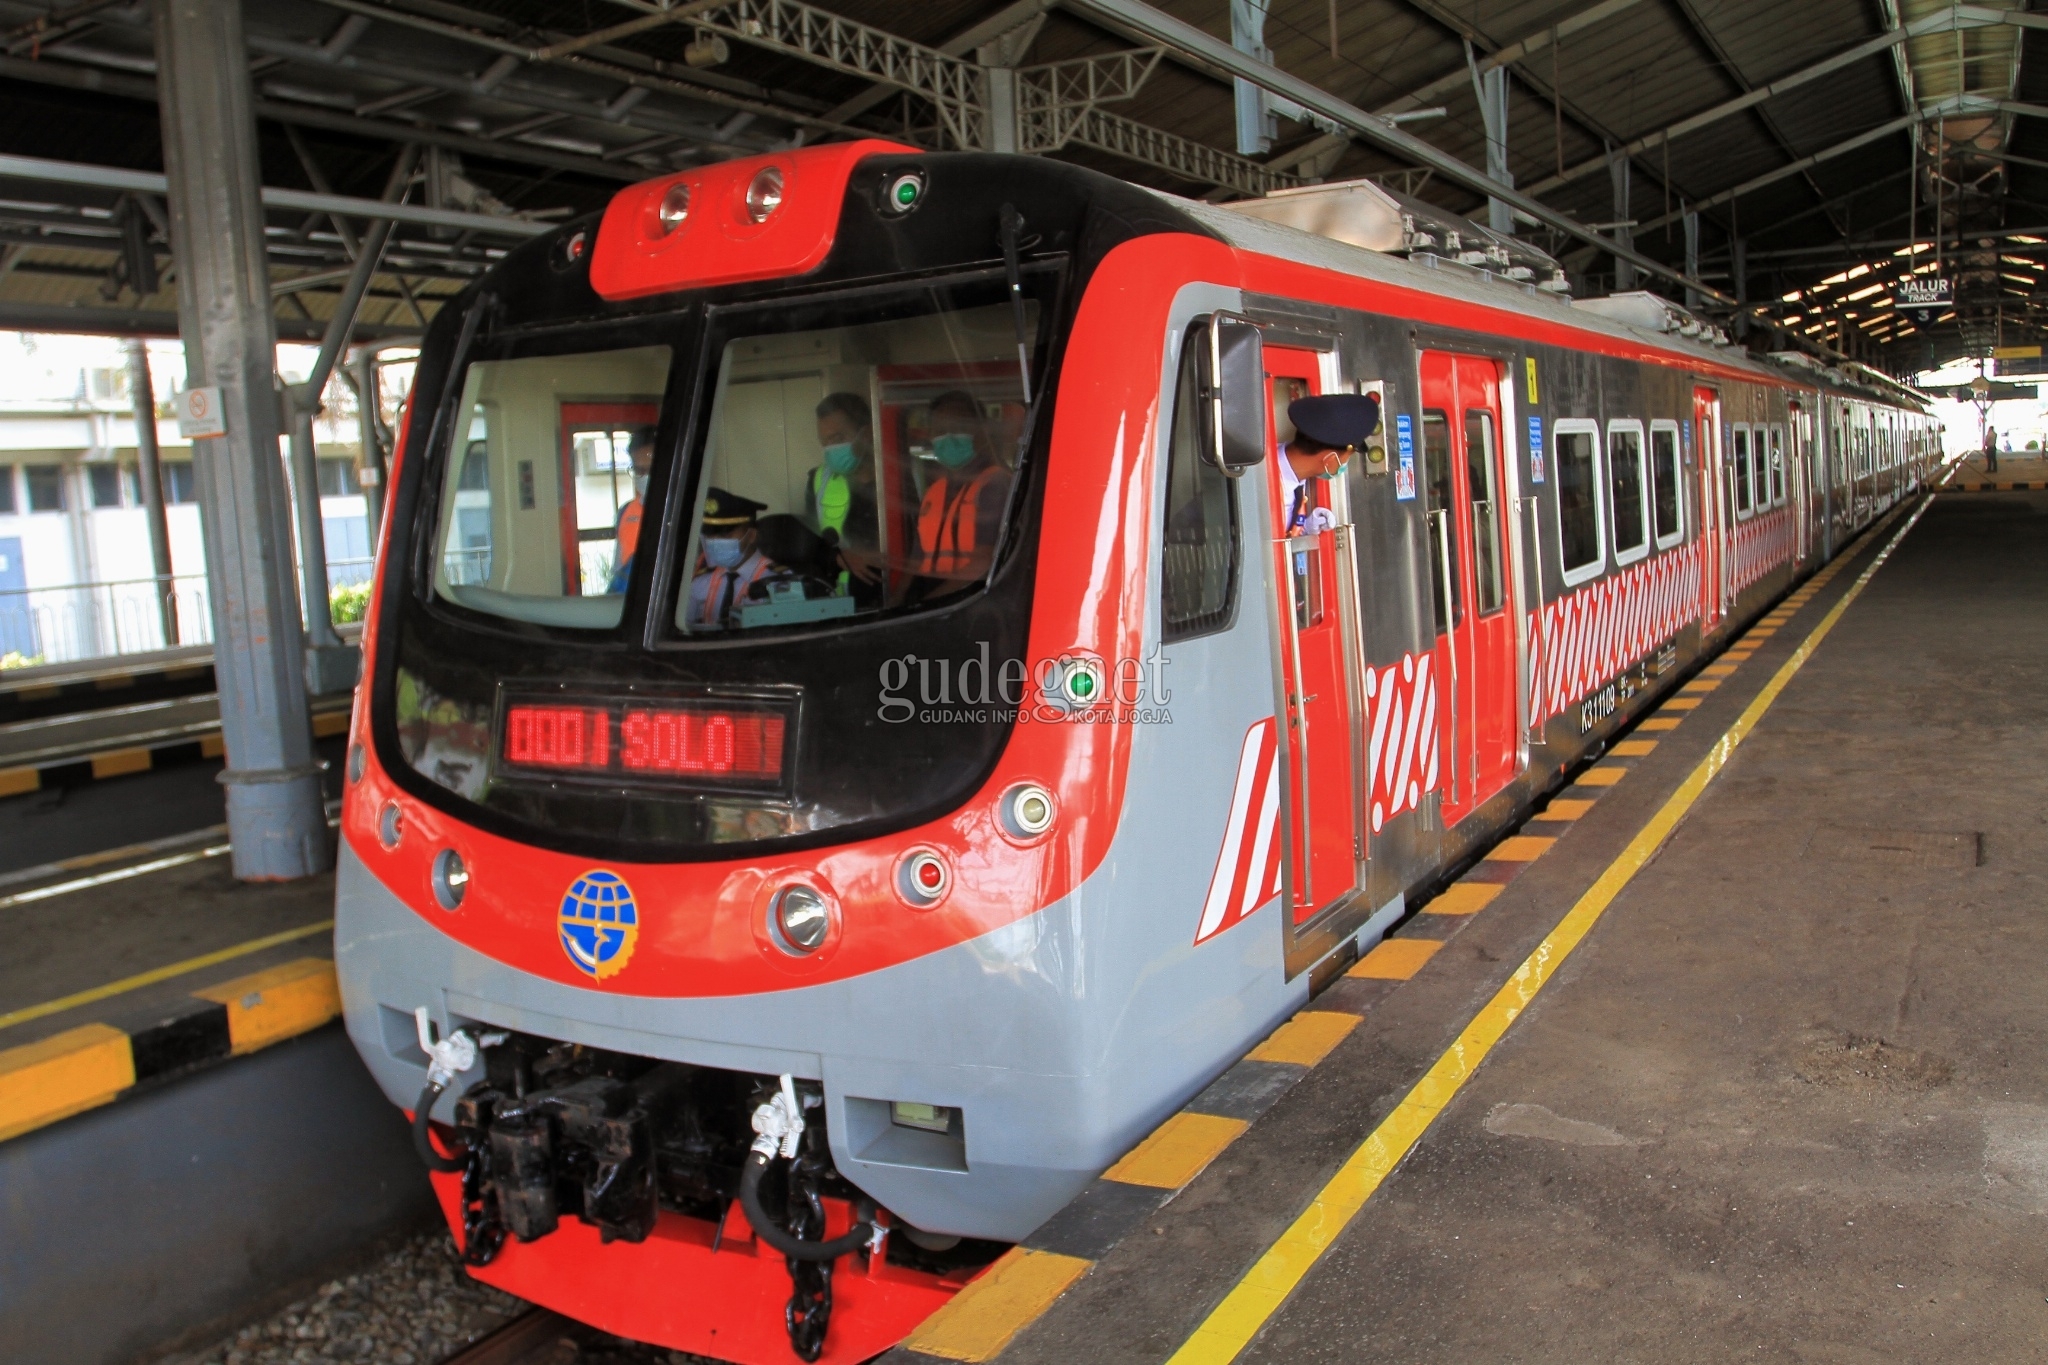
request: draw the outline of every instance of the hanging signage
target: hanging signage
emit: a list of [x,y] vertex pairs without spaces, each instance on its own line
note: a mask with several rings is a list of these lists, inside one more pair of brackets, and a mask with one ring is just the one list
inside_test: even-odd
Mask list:
[[179,433],[188,439],[213,438],[226,435],[226,418],[221,388],[213,386],[186,389],[177,396]]
[[1928,276],[1909,276],[1898,282],[1893,299],[1895,308],[1928,311],[1945,311],[1953,307],[1953,287],[1950,279]]

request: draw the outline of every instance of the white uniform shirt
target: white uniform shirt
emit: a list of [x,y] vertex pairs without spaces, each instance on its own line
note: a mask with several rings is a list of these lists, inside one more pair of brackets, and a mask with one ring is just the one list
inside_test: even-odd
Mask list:
[[1306,482],[1296,473],[1287,457],[1286,449],[1283,444],[1277,451],[1281,484],[1282,512],[1288,535],[1320,534],[1336,525],[1333,513],[1325,507],[1311,505],[1305,518],[1297,525],[1295,519],[1298,499],[1312,503],[1312,499],[1300,491]]
[[[711,569],[695,576],[691,584],[686,619],[688,626],[695,630],[727,629],[738,624],[740,606],[748,600],[748,589],[768,572],[770,564],[757,548],[732,570]],[[715,590],[718,595],[716,602],[712,596]]]

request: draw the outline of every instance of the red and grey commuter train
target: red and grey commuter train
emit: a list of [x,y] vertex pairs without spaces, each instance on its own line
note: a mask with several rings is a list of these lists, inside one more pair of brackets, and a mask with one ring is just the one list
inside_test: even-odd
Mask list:
[[[1940,433],[1915,395],[1875,375],[1749,358],[1645,295],[1578,305],[1474,252],[1391,254],[1042,159],[924,152],[868,140],[710,165],[622,190],[603,213],[519,248],[436,316],[424,345],[395,468],[348,763],[335,939],[349,1034],[391,1100],[410,1111],[441,1202],[476,1277],[625,1336],[736,1361],[863,1360],[901,1337],[1218,1074],[1742,623],[1928,477]],[[1289,535],[1276,456],[1295,396],[1365,390],[1382,398],[1380,431],[1313,494],[1329,529]]]

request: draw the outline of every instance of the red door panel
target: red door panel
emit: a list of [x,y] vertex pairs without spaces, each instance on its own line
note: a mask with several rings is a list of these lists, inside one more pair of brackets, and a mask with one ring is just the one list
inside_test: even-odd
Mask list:
[[1694,395],[1694,425],[1698,435],[1698,529],[1701,550],[1700,613],[1702,633],[1710,629],[1721,619],[1724,607],[1722,552],[1722,531],[1726,515],[1723,494],[1719,400],[1716,390],[1697,386]]
[[[1301,923],[1357,889],[1360,846],[1351,701],[1346,663],[1337,529],[1290,535],[1295,508],[1282,491],[1280,447],[1294,434],[1285,412],[1291,401],[1318,391],[1319,357],[1313,352],[1270,346],[1264,350],[1271,399],[1271,448],[1277,453],[1265,465],[1279,595],[1284,732],[1288,758],[1286,861],[1294,923]],[[1306,482],[1304,512],[1332,506],[1331,486],[1320,479]]]
[[1507,488],[1500,408],[1498,361],[1426,351],[1421,360],[1424,459],[1437,630],[1436,671],[1445,704],[1439,707],[1443,752],[1451,757],[1443,802],[1447,826],[1501,790],[1515,775],[1521,758],[1517,697],[1519,662],[1508,548]]

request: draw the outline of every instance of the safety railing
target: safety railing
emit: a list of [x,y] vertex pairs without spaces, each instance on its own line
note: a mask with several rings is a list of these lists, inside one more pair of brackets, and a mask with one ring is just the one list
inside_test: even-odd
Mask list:
[[212,642],[207,582],[203,574],[0,591],[0,666],[16,667],[64,663]]

